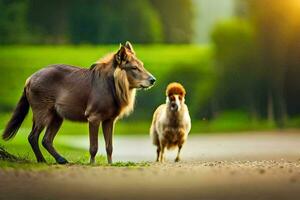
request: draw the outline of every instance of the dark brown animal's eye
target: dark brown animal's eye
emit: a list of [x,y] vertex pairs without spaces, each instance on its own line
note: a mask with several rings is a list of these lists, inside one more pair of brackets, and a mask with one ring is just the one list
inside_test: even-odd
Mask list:
[[134,66],[130,68],[133,70],[139,70],[138,67]]

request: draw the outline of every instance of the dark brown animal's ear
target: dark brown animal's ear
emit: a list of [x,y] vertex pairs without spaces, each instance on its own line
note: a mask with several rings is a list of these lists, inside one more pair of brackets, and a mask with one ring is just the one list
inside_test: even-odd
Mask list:
[[118,64],[120,64],[124,61],[126,61],[127,57],[126,49],[125,46],[124,47],[121,43],[120,46],[120,48],[116,54],[115,58]]
[[126,41],[125,46],[126,48],[130,50],[134,55],[135,53],[135,52],[132,45],[129,41]]

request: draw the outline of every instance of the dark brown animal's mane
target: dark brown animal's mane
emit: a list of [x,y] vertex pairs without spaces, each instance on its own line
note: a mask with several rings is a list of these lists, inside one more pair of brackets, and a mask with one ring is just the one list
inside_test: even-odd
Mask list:
[[90,70],[98,77],[103,77],[109,81],[109,80],[113,80],[113,82],[114,88],[112,88],[112,92],[114,96],[116,101],[120,107],[120,111],[119,118],[125,115],[129,115],[133,110],[134,108],[136,89],[132,89],[129,87],[129,83],[127,78],[126,71],[119,68],[117,63],[115,60],[115,54],[112,53],[107,55],[100,59],[90,67]]

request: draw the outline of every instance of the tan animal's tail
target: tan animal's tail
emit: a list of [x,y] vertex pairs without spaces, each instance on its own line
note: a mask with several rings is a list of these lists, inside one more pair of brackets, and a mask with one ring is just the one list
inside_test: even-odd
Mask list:
[[10,120],[6,126],[4,131],[2,137],[4,140],[8,140],[14,137],[16,134],[21,125],[25,118],[29,110],[30,104],[29,106],[28,98],[27,100],[25,89],[24,89],[23,93],[16,107]]

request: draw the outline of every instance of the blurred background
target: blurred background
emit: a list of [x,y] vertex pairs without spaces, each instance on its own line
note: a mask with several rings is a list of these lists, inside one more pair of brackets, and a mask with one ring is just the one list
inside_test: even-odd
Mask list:
[[[22,92],[26,78],[39,69],[51,64],[62,63],[88,67],[95,61],[109,52],[117,51],[120,42],[131,41],[139,58],[145,63],[145,67],[158,78],[157,84],[151,90],[138,92],[135,112],[117,124],[116,134],[147,134],[153,113],[157,106],[165,101],[165,87],[171,81],[181,82],[187,89],[186,103],[189,107],[193,124],[192,133],[247,131],[252,130],[268,130],[300,127],[300,0],[275,1],[271,0],[132,0],[72,0],[0,0],[0,131],[3,129]],[[87,124],[77,124],[66,122],[60,132],[67,133],[87,134]],[[31,125],[31,120],[29,116],[22,128],[29,132]]]

